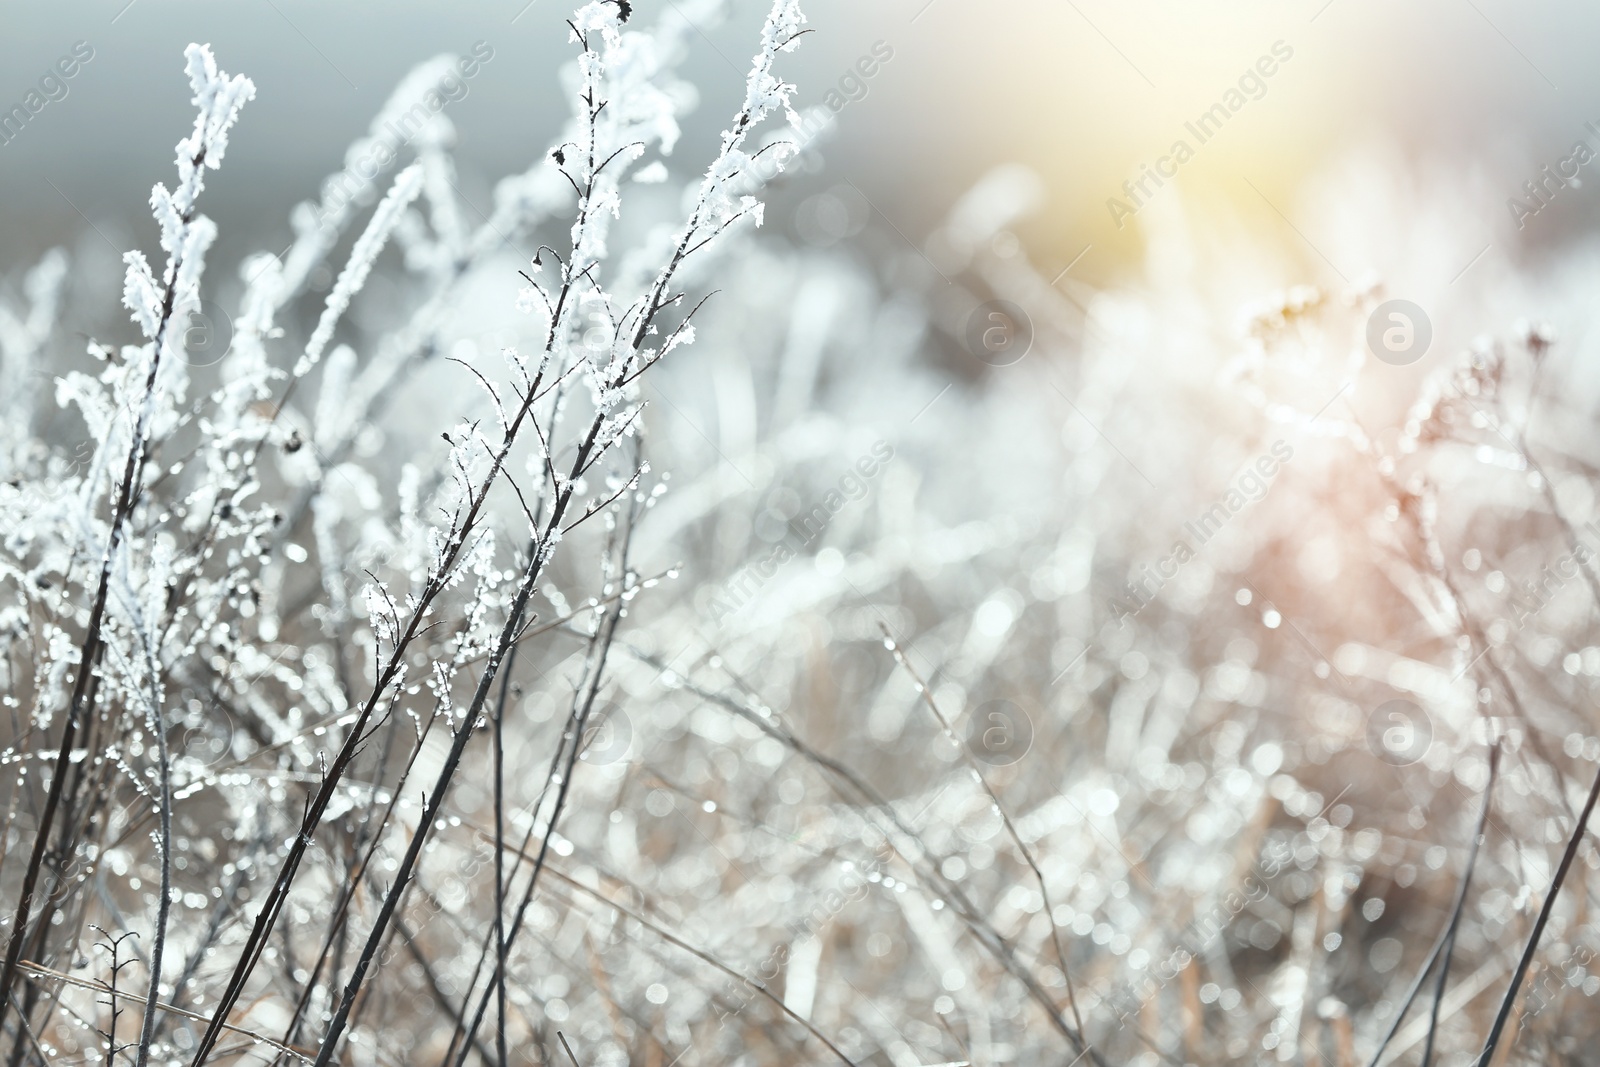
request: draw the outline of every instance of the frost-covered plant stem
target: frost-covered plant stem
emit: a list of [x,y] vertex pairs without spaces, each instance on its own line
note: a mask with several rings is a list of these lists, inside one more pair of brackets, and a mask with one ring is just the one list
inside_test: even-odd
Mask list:
[[[359,239],[302,352],[278,368],[275,318],[332,248],[332,240],[301,240],[288,260],[252,258],[233,347],[208,390],[193,398],[183,339],[212,227],[193,210],[199,172],[221,159],[210,102],[233,83],[202,70],[202,118],[192,150],[180,153],[178,193],[152,197],[168,257],[164,273],[130,260],[125,297],[143,336],[140,348],[90,344],[94,373],[67,368],[56,389],[100,444],[87,476],[62,480],[68,497],[0,541],[0,626],[7,676],[14,734],[0,761],[15,777],[5,821],[36,833],[23,921],[11,932],[6,1063],[31,1067],[86,1019],[80,992],[103,992],[96,978],[64,974],[89,918],[141,933],[141,998],[119,983],[126,1067],[166,1061],[187,1030],[185,1062],[231,1057],[238,1036],[270,1056],[317,1044],[327,1064],[351,1054],[340,1043],[395,1010],[391,989],[431,995],[432,1014],[416,1026],[456,1035],[449,1053],[503,1066],[523,1036],[517,1006],[547,908],[564,906],[566,846],[594,814],[586,798],[609,777],[578,768],[614,669],[608,657],[640,583],[626,555],[635,522],[656,499],[641,495],[643,410],[639,376],[694,335],[678,268],[761,207],[748,196],[746,135],[788,99],[772,60],[800,36],[794,0],[775,2],[744,102],[704,181],[690,181],[687,216],[651,218],[637,249],[615,269],[606,243],[630,161],[653,146],[668,154],[687,86],[664,75],[687,28],[638,31],[628,4],[585,3],[570,24],[580,44],[573,119],[528,191],[495,211],[572,228],[528,268],[555,267],[533,335],[531,359],[506,350],[511,386],[475,365],[446,300],[370,347],[365,316],[341,322],[388,238],[437,297],[491,250],[468,240],[438,184],[438,154],[400,173]],[[384,389],[421,355],[447,351],[487,389],[496,422],[461,415],[444,465],[403,465],[395,504],[385,502],[391,450],[369,465]],[[563,661],[570,637],[587,641],[564,721],[545,787],[524,826],[518,773],[521,677]],[[475,859],[466,899],[489,923],[455,912],[456,881],[428,856],[451,853],[456,805],[479,806],[478,756],[493,766],[494,891]],[[574,610],[560,591],[585,556],[561,548],[599,515],[610,528],[595,596]],[[61,459],[33,441],[18,473],[49,489]],[[521,509],[529,551],[503,561],[494,546]],[[351,608],[343,574],[370,567],[366,620]],[[381,969],[397,936],[420,968]],[[5,882],[16,890],[28,850],[20,846]],[[427,766],[430,790],[418,806],[412,773]],[[55,716],[69,737],[37,751]],[[478,1040],[488,1013],[498,1015],[495,1040]],[[270,1013],[271,1040],[244,1016]],[[643,194],[640,203],[655,217],[669,201]],[[604,997],[634,993],[596,976]],[[541,594],[556,610],[532,626]],[[697,19],[721,0],[689,0]],[[493,726],[492,752],[471,740]],[[298,402],[320,387],[314,415]],[[639,181],[670,176],[659,161]]]
[[197,1067],[205,1062],[221,1032],[221,1025],[244,989],[244,985],[266,945],[267,939],[298,872],[302,860],[334,794],[355,756],[382,698],[401,674],[406,656],[422,628],[429,607],[449,585],[458,559],[476,530],[485,502],[525,421],[529,420],[535,402],[540,396],[537,378],[513,421],[508,426],[487,475],[471,497],[464,516],[457,523],[410,614],[404,631],[399,633],[373,687],[311,801],[287,855],[262,906],[214,1016],[201,1040],[192,1063]]
[[[427,795],[419,823],[358,959],[318,1052],[316,1067],[326,1067],[338,1048],[353,1004],[363,984],[400,899],[408,885],[413,869],[475,728],[484,703],[494,683],[501,659],[520,629],[528,601],[534,590],[545,556],[537,552],[532,554],[513,607],[502,629],[499,643],[484,669],[470,707],[458,729],[433,790]],[[554,520],[559,520],[559,507]]]
[[157,292],[141,254],[128,253],[127,301],[152,342],[147,348],[149,364],[100,563],[99,577],[83,641],[62,739],[19,898],[0,980],[0,1027],[3,1031],[37,882],[90,687],[101,656],[102,633],[112,572],[124,532],[141,490],[147,439],[156,404],[158,377],[173,315],[179,298],[189,298],[197,291],[204,255],[216,228],[195,214],[206,167],[220,167],[230,130],[243,103],[254,95],[254,84],[242,77],[229,78],[217,69],[208,49],[193,45],[186,52],[194,102],[199,109],[193,134],[178,145],[179,184],[174,195],[158,184],[152,194],[152,204],[162,225],[162,243],[169,255],[155,310],[147,299]]
[[1488,757],[1489,777],[1484,789],[1479,818],[1472,839],[1462,877],[1446,930],[1443,957],[1440,963],[1430,1010],[1429,1027],[1422,1055],[1421,1067],[1431,1067],[1442,1002],[1447,987],[1458,931],[1465,908],[1474,870],[1490,814],[1500,757],[1500,745],[1496,743],[1491,746]]
[[[505,965],[511,946],[521,931],[525,915],[532,902],[570,786],[593,708],[622,612],[619,607],[606,613],[590,642],[588,680],[575,697],[565,728],[551,761],[549,772],[533,811],[538,812],[543,806],[542,802],[558,775],[560,780],[542,840],[510,930],[499,936],[494,972],[465,1031],[455,1061],[456,1067],[462,1067],[486,1012],[491,992],[497,997],[499,1040],[503,1043],[505,1023]],[[622,543],[619,551],[620,569],[626,580],[627,551],[633,528],[633,517],[630,513],[621,536]],[[525,850],[537,825],[531,823],[521,851]],[[503,841],[497,840],[497,863],[503,854]],[[503,910],[496,920],[498,929],[503,926]]]
[[[505,1067],[507,1062],[505,962],[508,948],[506,941],[504,920],[506,887],[505,858],[504,721],[511,680],[514,674],[517,644],[513,643],[506,654],[505,674],[502,679],[493,719],[493,794],[495,845],[495,918],[493,929],[497,962],[496,1000],[497,1004],[496,1057],[497,1067]],[[530,556],[537,547],[530,545]]]
[[[987,794],[1007,833],[1030,869],[1038,886],[1046,916],[1053,916],[1054,908],[1045,878],[1031,850],[1019,834],[1009,813],[982,773],[968,749],[962,746],[960,752],[971,774]],[[1053,948],[1066,985],[1069,1006],[1073,1014],[1073,1026],[1065,1027],[1062,1020],[1057,1022],[1079,1055],[1088,1055],[1095,1064],[1103,1062],[1086,1040],[1082,1016],[1078,1007],[1074,985],[1056,922],[1051,918],[1050,929]],[[879,622],[885,644],[897,663],[911,678],[921,700],[933,714],[946,738],[958,744],[954,730],[945,714],[939,707],[925,681],[912,665],[886,625]]]
[[1585,801],[1567,841],[1561,858],[1519,959],[1512,972],[1512,978],[1504,994],[1483,1048],[1476,1062],[1476,1067],[1489,1067],[1505,1030],[1522,984],[1528,972],[1565,881],[1582,843],[1587,836],[1589,820],[1600,798],[1600,772],[1596,772]]
[[[772,96],[783,91],[769,74],[777,52],[790,48],[801,33],[792,23],[797,14],[787,0],[776,0],[763,33],[763,46],[750,75],[746,98],[702,187],[701,194],[669,263],[661,270],[643,302],[626,355],[607,368],[598,394],[602,399],[565,479],[554,479],[555,502],[518,591],[516,603],[487,665],[424,812],[319,1052],[318,1067],[325,1065],[334,1053],[353,1004],[468,743],[473,725],[479,720],[500,663],[521,626],[522,614],[551,549],[564,533],[593,515],[611,500],[594,504],[570,526],[562,526],[576,484],[592,465],[591,454],[604,454],[620,434],[601,440],[613,417],[604,398],[629,384],[669,350],[633,365],[659,312],[677,301],[663,298],[681,263],[744,215],[759,212],[753,197],[746,197],[738,212],[713,223],[710,234],[700,232],[722,183],[738,173],[739,150],[750,127],[773,106]],[[596,27],[571,27],[586,53],[579,68],[588,74],[582,97],[587,113],[585,145],[587,162],[584,188],[572,182],[580,197],[571,255],[563,265],[563,283],[552,310],[545,354],[550,355],[563,326],[573,287],[583,278],[595,284],[586,255],[590,216],[602,174],[624,149],[598,161],[596,120],[607,103],[596,95],[601,58],[588,39]],[[568,763],[527,892],[532,897],[567,790],[601,672],[596,671],[568,750]],[[490,994],[502,984],[505,941],[497,938],[495,973],[462,1047],[470,1046]],[[608,616],[607,648],[620,612]],[[627,485],[637,483],[637,472]]]
[[[470,538],[489,493],[526,421],[539,430],[533,411],[544,373],[542,365],[495,451],[491,465],[419,596],[372,690],[325,775],[263,905],[192,1063],[199,1067],[205,1062],[261,953],[322,817],[353,759],[382,697],[396,680],[431,604],[446,587],[457,559]],[[546,561],[561,537],[638,484],[639,470],[609,499],[597,501],[573,522],[563,525],[578,482],[619,437],[623,428],[612,427],[611,404],[600,404],[564,479],[553,478],[554,500],[498,646],[488,663],[427,807],[425,816],[374,926],[319,1055],[324,1061],[333,1054],[371,959],[383,937],[416,858],[483,707],[503,655],[521,626],[521,614]],[[788,32],[798,14],[790,0],[777,0],[763,35],[763,45],[743,107],[705,183],[686,232],[638,311],[638,324],[627,354],[599,373],[601,398],[612,397],[661,355],[633,366],[646,336],[659,313],[677,301],[662,298],[682,260],[726,229],[737,217],[756,210],[752,197],[734,217],[718,219],[707,234],[704,216],[722,185],[738,175],[738,149],[751,125],[787,96],[769,73],[776,52],[791,47],[800,31]],[[584,9],[584,29],[572,28],[585,49],[587,131],[588,161],[580,198],[571,254],[563,266],[562,285],[551,309],[545,352],[547,360],[566,327],[575,285],[593,283],[590,244],[591,215],[606,167],[621,156],[622,149],[596,163],[596,122],[606,103],[595,94],[600,57],[586,37],[603,26],[599,4]]]
[[158,752],[158,772],[160,893],[150,954],[148,983],[140,1037],[135,1061],[136,1067],[146,1067],[154,1037],[172,896],[172,808],[171,763],[159,678],[159,671],[154,651],[146,640],[145,659],[150,678],[150,708]]

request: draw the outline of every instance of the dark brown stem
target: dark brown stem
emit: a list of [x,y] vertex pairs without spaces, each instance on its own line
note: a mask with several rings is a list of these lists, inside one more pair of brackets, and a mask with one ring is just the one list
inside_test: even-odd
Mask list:
[[1586,832],[1588,820],[1600,796],[1600,770],[1598,770],[1576,823],[1521,957],[1513,973],[1512,980],[1505,994],[1484,1047],[1477,1061],[1477,1067],[1488,1067],[1500,1040],[1523,981],[1530,966],[1545,927],[1552,913],[1562,886]]

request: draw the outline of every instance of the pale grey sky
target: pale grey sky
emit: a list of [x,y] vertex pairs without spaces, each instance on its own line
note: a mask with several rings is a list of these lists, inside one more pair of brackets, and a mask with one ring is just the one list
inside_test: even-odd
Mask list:
[[[1125,176],[1162,151],[1185,116],[1203,108],[1276,39],[1290,42],[1297,57],[1229,134],[1230,145],[1184,175],[1197,186],[1269,155],[1280,172],[1257,180],[1291,185],[1354,143],[1381,139],[1421,156],[1442,154],[1488,171],[1507,194],[1567,149],[1588,119],[1600,120],[1600,70],[1586,50],[1600,35],[1600,12],[1575,0],[1531,7],[1508,0],[1210,0],[1201,6],[1172,0],[815,0],[806,6],[816,30],[788,67],[807,103],[852,84],[851,70],[877,46],[893,52],[841,113],[823,181],[854,181],[899,230],[918,240],[960,192],[995,164],[1020,159],[1044,174],[1051,203],[1027,239],[1041,257],[1068,259],[1087,243],[1102,249],[1078,268],[1089,278],[1130,253],[1129,238],[1108,228],[1103,204]],[[0,193],[6,206],[0,272],[31,260],[51,243],[93,235],[86,218],[116,246],[142,241],[147,190],[170,172],[172,147],[190,123],[180,53],[190,40],[209,41],[225,68],[252,76],[260,91],[235,135],[226,169],[210,184],[207,209],[222,227],[221,257],[266,244],[287,231],[287,209],[313,191],[407,69],[430,56],[488,41],[496,56],[451,113],[461,133],[462,190],[483,205],[493,182],[538,154],[561,114],[554,71],[569,56],[560,21],[570,5],[559,0],[345,3],[322,0],[113,0],[0,6],[0,110],[8,110],[82,40],[95,54],[11,143],[0,145]],[[697,44],[689,71],[706,93],[679,152],[700,159],[734,100],[764,4],[735,0],[736,18]],[[1600,200],[1583,196],[1531,240],[1551,242],[1600,214]],[[651,20],[670,0],[638,0],[638,17]]]

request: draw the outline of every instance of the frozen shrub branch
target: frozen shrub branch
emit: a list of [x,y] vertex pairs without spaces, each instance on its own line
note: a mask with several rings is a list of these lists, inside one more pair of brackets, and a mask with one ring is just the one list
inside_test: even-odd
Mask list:
[[[224,75],[201,45],[186,53],[198,120],[178,151],[179,182],[150,198],[167,261],[158,276],[141,253],[128,254],[123,299],[145,343],[119,351],[91,344],[107,365],[97,378],[73,371],[58,390],[102,441],[75,502],[10,535],[6,579],[35,602],[56,580],[75,590],[73,540],[102,543],[97,579],[63,605],[29,684],[39,732],[62,706],[61,738],[21,882],[0,983],[0,1028],[31,1033],[52,1025],[59,1000],[39,997],[42,963],[61,950],[50,930],[93,906],[83,889],[150,833],[155,871],[147,989],[136,1043],[117,1037],[121,990],[113,991],[107,1055],[143,1064],[174,1055],[162,960],[175,937],[186,955],[174,998],[204,982],[183,1054],[197,1067],[218,1055],[224,1035],[256,1034],[232,1018],[280,952],[274,944],[330,861],[342,872],[321,946],[305,971],[286,971],[293,1008],[280,1051],[297,1048],[313,1020],[326,1020],[313,1062],[332,1063],[362,1010],[364,988],[396,929],[420,953],[404,910],[473,738],[492,720],[498,769],[517,649],[591,616],[589,657],[553,762],[540,849],[511,916],[518,865],[497,864],[488,984],[455,1015],[461,1053],[481,1048],[476,1031],[493,1001],[500,1059],[505,1060],[510,955],[548,859],[607,673],[607,654],[630,600],[657,581],[636,575],[626,546],[645,507],[641,374],[695,336],[688,316],[661,322],[685,295],[671,292],[683,263],[759,207],[748,194],[730,208],[725,187],[744,176],[743,139],[793,92],[771,70],[801,34],[799,8],[782,0],[770,12],[744,101],[678,236],[641,294],[615,290],[609,232],[623,205],[622,177],[649,150],[671,151],[685,94],[668,72],[682,57],[687,28],[671,18],[654,32],[627,28],[628,5],[585,3],[573,17],[575,118],[559,144],[504,197],[484,229],[502,235],[544,225],[563,207],[540,174],[555,174],[574,196],[566,251],[540,246],[560,272],[548,287],[529,281],[540,339],[531,358],[508,346],[503,384],[471,359],[450,358],[481,386],[493,419],[459,418],[433,475],[401,477],[398,528],[354,524],[351,494],[369,493],[350,451],[417,360],[441,347],[451,303],[496,245],[461,228],[432,136],[371,213],[287,374],[273,365],[289,330],[276,322],[355,216],[348,203],[305,224],[288,256],[251,259],[235,339],[215,389],[195,403],[174,318],[200,301],[204,262],[216,228],[196,211],[206,169],[220,166],[239,106],[255,92],[248,79]],[[174,928],[198,810],[174,807],[204,792],[223,797],[235,821],[233,870],[255,872],[248,906],[236,878],[204,931]],[[397,235],[435,287],[410,320],[367,356],[338,340],[346,317]],[[537,628],[532,606],[567,541],[583,544],[603,516],[602,587],[592,602]],[[42,324],[6,310],[6,368],[26,359]],[[503,493],[524,524],[526,548],[507,566],[498,547]],[[172,746],[180,724],[224,750],[221,763]],[[610,342],[597,347],[579,334],[578,305],[598,309]],[[431,782],[408,833],[407,781],[425,765]],[[359,900],[376,864],[387,864],[375,911]],[[319,558],[308,585],[297,577],[307,535]],[[366,574],[365,596],[352,598],[343,584],[346,567]],[[292,832],[276,837],[274,805],[293,805]],[[496,769],[497,852],[504,848],[505,803]],[[440,733],[449,737],[442,764],[418,762]],[[301,390],[319,390],[314,420],[296,409]],[[109,515],[101,519],[92,504],[95,487],[110,487]],[[115,811],[104,802],[131,787],[137,806]],[[413,212],[425,191],[434,233]],[[694,13],[713,18],[721,4],[701,0]],[[644,346],[665,329],[660,351]]]

